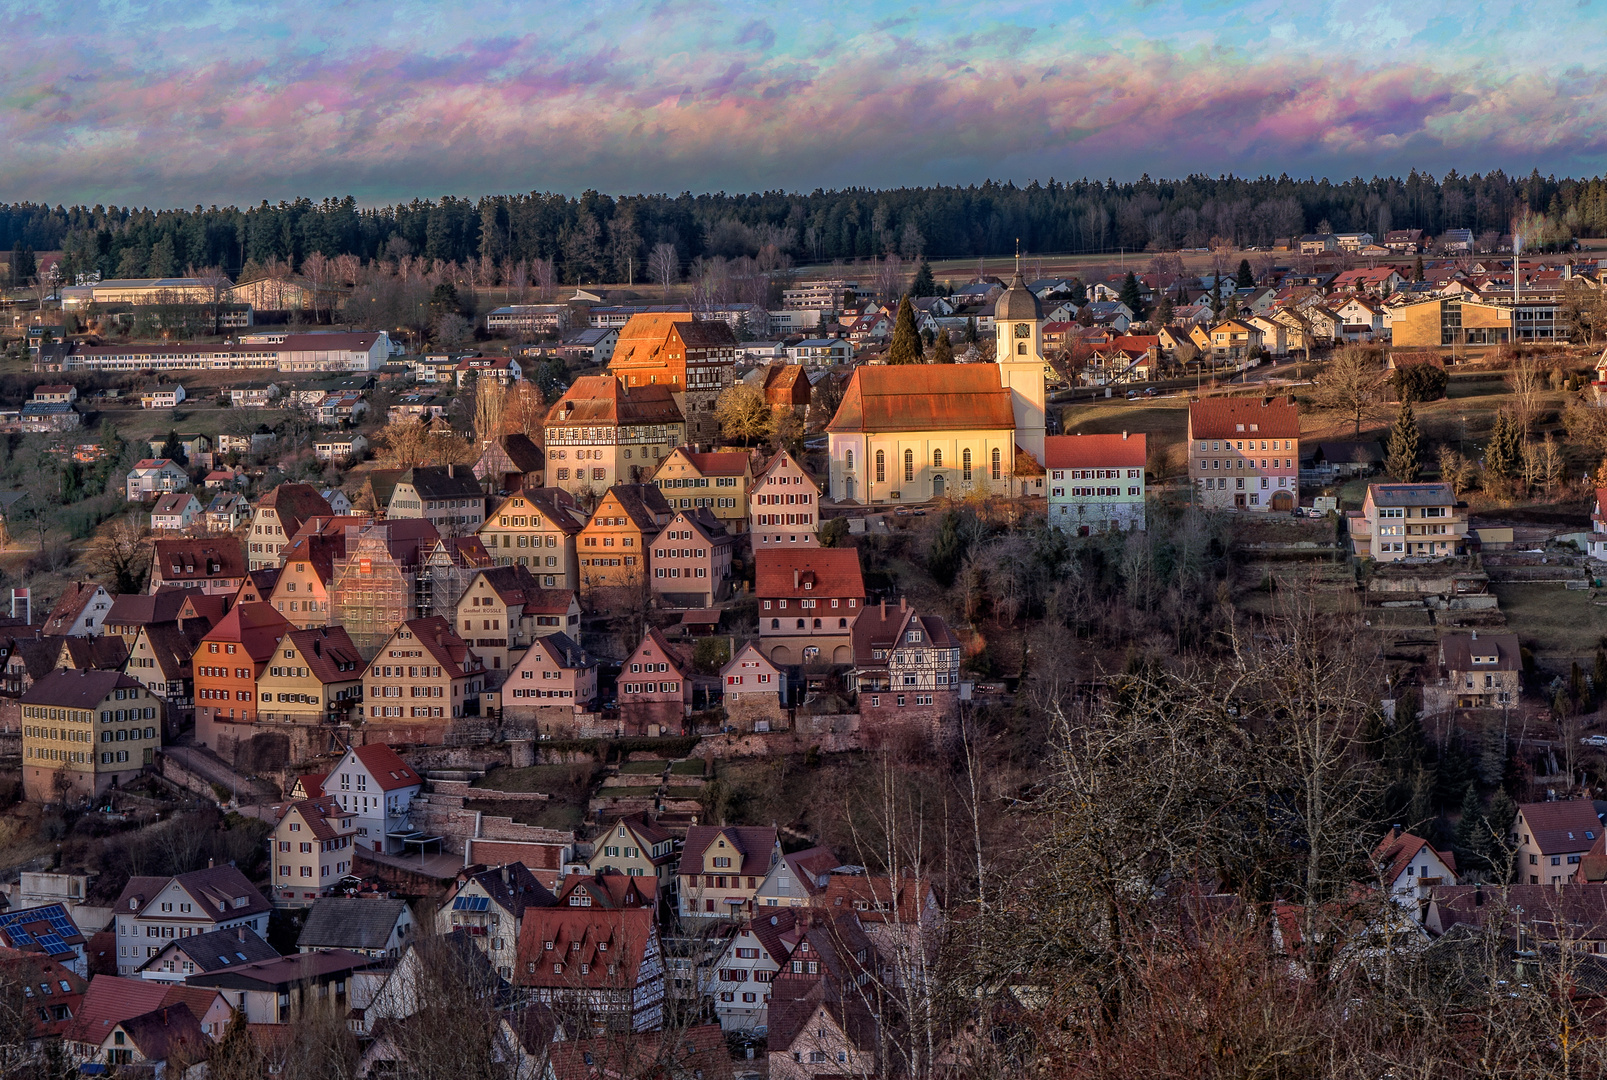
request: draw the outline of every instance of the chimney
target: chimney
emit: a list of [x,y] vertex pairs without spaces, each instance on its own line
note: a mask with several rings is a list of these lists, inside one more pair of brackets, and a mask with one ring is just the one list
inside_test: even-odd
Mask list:
[[449,463],[447,467],[448,473],[449,478],[455,478],[455,464]]
[[884,597],[880,602],[880,617],[885,621],[886,611],[886,602]]
[[239,941],[243,943],[245,940],[245,927],[243,923],[237,927],[237,936]]
[[907,610],[907,598],[901,594],[899,606],[900,612],[903,612]]
[[801,573],[799,569],[795,567],[793,576],[794,578],[794,588],[795,590],[799,588],[801,583]]
[[1476,641],[1477,639],[1477,631],[1473,630],[1471,634],[1471,640]]
[[1122,432],[1122,438],[1124,441],[1128,439],[1129,435],[1128,431],[1124,430]]

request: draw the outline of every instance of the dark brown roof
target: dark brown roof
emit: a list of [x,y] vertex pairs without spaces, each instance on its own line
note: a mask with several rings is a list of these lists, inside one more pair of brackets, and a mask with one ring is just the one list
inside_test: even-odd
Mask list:
[[235,920],[270,911],[271,905],[238,868],[230,864],[201,869],[172,877],[134,877],[128,881],[114,906],[118,912],[139,914],[171,882],[176,881],[198,904],[207,917],[216,921]]
[[166,588],[152,594],[120,594],[115,596],[103,624],[120,625],[149,625],[155,623],[175,622],[186,597],[193,590]]
[[64,634],[69,630],[101,588],[97,583],[75,581],[68,584],[47,618],[41,631],[44,635]]
[[315,677],[325,684],[357,681],[361,679],[366,665],[360,653],[342,625],[288,631],[286,636],[296,649]]
[[495,903],[512,914],[515,919],[521,919],[527,908],[548,908],[558,904],[555,895],[539,882],[523,862],[513,862],[493,868],[472,867],[460,874],[458,886],[444,903],[450,903],[452,897],[470,880],[476,882]]
[[743,857],[735,872],[745,875],[763,876],[768,873],[773,864],[771,859],[777,840],[777,830],[773,827],[696,825],[689,828],[683,846],[681,860],[683,872],[701,873],[704,851],[722,841]]
[[154,624],[141,627],[140,632],[145,635],[157,663],[157,669],[167,681],[180,679],[192,673],[191,664],[194,650],[204,636],[205,630],[192,620],[190,624],[193,629],[187,630],[176,624]]
[[404,622],[403,626],[435,659],[443,668],[449,679],[461,678],[483,669],[483,663],[473,655],[465,641],[455,633],[451,623],[441,616],[429,616]]
[[1486,632],[1482,635],[1475,631],[1469,633],[1452,633],[1444,635],[1439,642],[1445,672],[1500,671],[1521,671],[1523,667],[1519,640],[1516,634]]
[[[568,875],[559,883],[558,904],[566,906],[582,906],[600,908],[614,908],[637,907],[652,909],[658,901],[657,878],[652,876],[631,876],[624,874],[599,871],[593,873]],[[587,904],[571,903],[570,896],[577,892],[585,894],[591,902]]]
[[483,493],[471,469],[467,467],[459,468],[452,466],[418,466],[404,474],[398,481],[398,485],[410,484],[421,498],[430,500],[483,497]]
[[[629,988],[635,985],[651,939],[655,936],[653,912],[638,908],[602,910],[584,908],[554,907],[528,910],[520,928],[515,984],[522,986],[567,990],[585,988]],[[554,947],[546,950],[547,941]]]
[[258,507],[274,508],[287,537],[295,535],[307,518],[315,516],[329,516],[334,513],[328,502],[317,489],[310,485],[298,483],[282,483],[262,498]]
[[205,581],[219,579],[243,579],[247,571],[243,544],[222,537],[198,539],[159,539],[153,542],[152,573],[166,583],[178,581]]
[[116,670],[57,670],[38,678],[20,700],[26,704],[62,707],[76,709],[93,709],[116,689],[143,688],[136,680]]
[[1547,855],[1588,851],[1594,846],[1603,828],[1592,801],[1587,799],[1520,804],[1518,810],[1540,852]]
[[129,657],[128,643],[119,634],[103,634],[94,637],[68,636],[44,640],[59,640],[58,666],[69,668],[85,668],[107,670],[121,670]]
[[611,496],[637,528],[645,532],[656,533],[672,516],[672,509],[658,487],[650,484],[617,484],[610,488],[594,513],[593,520],[603,512]]

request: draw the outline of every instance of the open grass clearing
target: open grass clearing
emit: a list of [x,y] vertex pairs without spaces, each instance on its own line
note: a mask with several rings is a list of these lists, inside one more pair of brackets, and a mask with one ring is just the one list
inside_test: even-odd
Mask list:
[[1588,590],[1569,590],[1559,585],[1491,584],[1491,590],[1497,597],[1510,631],[1517,634],[1522,645],[1532,651],[1539,662],[1589,658],[1607,631],[1607,607],[1593,603],[1593,592]]

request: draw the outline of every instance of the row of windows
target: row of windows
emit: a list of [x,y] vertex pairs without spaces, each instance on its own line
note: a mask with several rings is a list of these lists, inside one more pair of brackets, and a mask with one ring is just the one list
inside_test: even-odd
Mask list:
[[[1070,489],[1070,497],[1120,497],[1123,493],[1123,489],[1116,487],[1075,487]],[[1068,489],[1062,488],[1052,488],[1051,497],[1065,497]],[[1127,496],[1134,497],[1141,495],[1141,488],[1135,486],[1126,489]]]
[[1141,479],[1143,470],[1134,468],[1124,470],[1120,469],[1098,469],[1052,470],[1051,480],[1121,479]]
[[573,698],[575,693],[571,690],[555,690],[547,691],[535,689],[514,688],[513,697],[518,698]]
[[666,578],[677,579],[682,577],[693,578],[708,578],[708,568],[702,567],[692,568],[685,568],[684,574],[682,568],[677,567],[667,568],[660,567],[655,569],[655,577],[662,579]]
[[[915,460],[913,450],[907,448],[903,454],[904,483],[914,482]],[[886,482],[886,451],[878,449],[875,453],[875,480],[879,483]],[[1000,448],[993,448],[990,453],[990,468],[992,480],[1001,479],[1002,465],[1002,454]],[[972,480],[973,468],[972,451],[967,447],[961,454],[961,467],[963,479]],[[943,450],[935,449],[932,456],[932,468],[944,468]],[[854,452],[850,449],[845,454],[845,470],[851,473],[854,469]]]
[[[1236,468],[1242,471],[1248,467],[1253,469],[1257,467],[1254,459],[1211,459],[1199,462],[1201,469],[1224,470],[1232,470]],[[1271,459],[1271,468],[1293,469],[1293,459]],[[1260,459],[1259,468],[1265,471],[1268,467],[1268,459]]]
[[665,693],[675,693],[680,692],[680,682],[666,682],[650,683],[630,683],[622,685],[622,693],[629,694],[643,694],[656,692]]
[[[1246,450],[1245,441],[1210,441],[1209,446],[1205,440],[1200,440],[1199,447],[1200,452],[1219,452],[1223,450]],[[1258,447],[1256,440],[1249,440],[1249,450],[1254,451],[1258,448],[1263,451],[1280,449],[1278,445],[1279,440],[1269,440],[1261,440]],[[1286,451],[1293,449],[1293,441],[1285,439],[1282,443],[1281,449]]]

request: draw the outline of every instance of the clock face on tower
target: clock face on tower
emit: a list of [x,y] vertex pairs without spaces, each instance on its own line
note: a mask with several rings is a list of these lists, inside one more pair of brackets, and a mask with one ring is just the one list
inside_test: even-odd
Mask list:
[[1015,323],[1014,333],[1016,338],[1027,338],[1031,336],[1031,326],[1027,323]]

